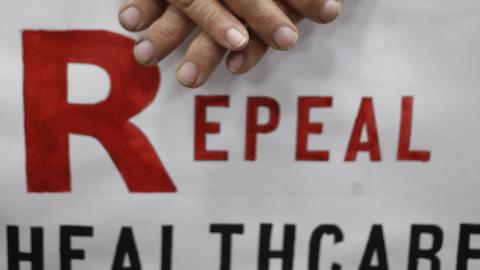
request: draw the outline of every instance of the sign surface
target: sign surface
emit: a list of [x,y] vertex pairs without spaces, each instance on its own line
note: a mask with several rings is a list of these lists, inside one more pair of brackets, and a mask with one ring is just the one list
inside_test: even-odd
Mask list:
[[235,77],[221,66],[204,86],[194,91],[183,88],[175,81],[175,67],[185,47],[167,58],[156,68],[143,68],[134,62],[131,51],[136,36],[121,29],[116,18],[120,0],[94,1],[89,0],[1,1],[0,6],[0,37],[0,251],[0,269],[284,269],[480,269],[480,120],[480,90],[480,34],[480,2],[467,0],[452,1],[345,1],[340,18],[328,27],[305,22],[300,25],[302,37],[297,47],[287,53],[271,51],[250,74]]

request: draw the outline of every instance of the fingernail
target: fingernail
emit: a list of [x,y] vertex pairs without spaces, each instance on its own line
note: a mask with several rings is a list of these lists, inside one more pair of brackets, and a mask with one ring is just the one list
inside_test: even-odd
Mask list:
[[288,49],[294,46],[297,41],[298,37],[298,35],[294,30],[287,26],[284,26],[277,29],[274,34],[273,37],[275,43],[279,49]]
[[334,0],[327,0],[322,7],[318,15],[317,14],[318,19],[325,23],[327,23],[333,21],[338,15],[340,9],[340,5],[338,1]]
[[152,61],[154,57],[155,51],[153,46],[151,42],[147,40],[145,40],[136,45],[134,49],[134,55],[137,60],[143,63],[148,63]]
[[226,34],[227,40],[229,42],[233,49],[235,49],[243,47],[248,40],[248,38],[243,34],[239,31],[236,29],[232,28],[228,30]]
[[140,24],[140,13],[138,9],[134,7],[129,7],[120,13],[120,22],[121,22],[123,26],[129,30],[137,30]]
[[177,77],[180,81],[182,83],[188,86],[194,86],[197,80],[198,76],[198,71],[194,63],[188,62],[184,62],[180,67],[177,72]]
[[229,59],[228,66],[229,70],[235,73],[239,72],[242,68],[244,64],[245,58],[242,53],[236,53]]

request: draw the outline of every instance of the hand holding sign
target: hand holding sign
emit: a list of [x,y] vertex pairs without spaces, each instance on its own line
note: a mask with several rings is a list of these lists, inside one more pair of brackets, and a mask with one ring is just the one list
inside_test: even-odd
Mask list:
[[[227,59],[227,67],[231,72],[239,74],[247,72],[259,62],[269,47],[281,50],[286,50],[294,46],[298,38],[298,30],[295,24],[305,16],[318,23],[327,23],[334,20],[338,14],[340,7],[338,0],[310,0],[306,1],[292,0],[286,0],[286,3],[275,1],[239,0],[225,0],[223,4],[215,0],[171,0],[169,5],[166,1],[142,0],[126,0],[121,9],[119,17],[121,23],[127,30],[138,31],[146,29],[141,40],[135,48],[135,58],[144,65],[153,65],[160,61],[181,44],[194,29],[197,24],[204,30],[193,41],[188,50],[177,71],[178,80],[187,87],[197,87],[202,85],[220,62],[227,50],[232,51]],[[245,22],[249,30],[243,25],[241,21]]]

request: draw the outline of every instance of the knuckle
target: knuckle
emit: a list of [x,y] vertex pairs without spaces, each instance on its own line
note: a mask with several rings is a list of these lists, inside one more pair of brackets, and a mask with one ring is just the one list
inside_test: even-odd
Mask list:
[[226,26],[235,23],[231,20],[235,18],[234,17],[217,1],[207,0],[197,0],[185,10],[184,8],[184,12],[189,15],[190,18],[199,23],[202,27],[206,28],[215,33],[225,28]]
[[191,7],[194,3],[199,1],[191,0],[167,0],[171,3],[174,4],[183,9],[185,9]]
[[152,27],[149,31],[146,32],[145,37],[146,38],[153,41],[157,45],[166,41],[166,40],[170,42],[176,42],[180,40],[183,35],[182,34],[185,30],[181,25],[177,25],[167,21],[165,21],[160,25],[156,25],[156,27]]
[[220,8],[215,8],[210,1],[197,1],[195,5],[190,7],[189,13],[194,17],[198,18],[198,21],[203,21],[206,27],[214,31],[218,31],[221,27],[222,23],[225,19]]
[[273,25],[272,23],[276,22],[276,17],[272,13],[270,9],[264,7],[254,10],[256,11],[251,14],[251,17],[248,23],[252,26],[260,26]]
[[196,54],[197,55],[202,56],[203,59],[217,59],[221,54],[222,56],[222,49],[218,46],[211,40],[203,36],[201,36],[197,41],[196,46],[193,46],[192,50],[192,54]]

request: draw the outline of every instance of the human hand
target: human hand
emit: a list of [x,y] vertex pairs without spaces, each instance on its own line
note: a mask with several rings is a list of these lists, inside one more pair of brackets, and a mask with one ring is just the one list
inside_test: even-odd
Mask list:
[[[168,55],[188,37],[198,24],[204,29],[191,43],[177,71],[177,78],[184,85],[188,87],[197,87],[203,84],[221,61],[227,49],[232,51],[227,58],[227,67],[231,72],[239,74],[247,72],[259,62],[267,50],[269,46],[276,49],[285,50],[294,46],[298,38],[298,30],[294,24],[305,16],[318,23],[328,23],[337,17],[340,7],[339,1],[333,0],[285,0],[285,3],[271,0],[224,0],[223,4],[215,0],[170,0],[170,4],[163,0],[126,0],[120,10],[119,18],[121,23],[127,30],[136,31],[146,30],[142,35],[141,41],[135,46],[134,54],[137,60],[143,65],[154,65]],[[248,27],[249,32],[238,18],[242,19]]]

